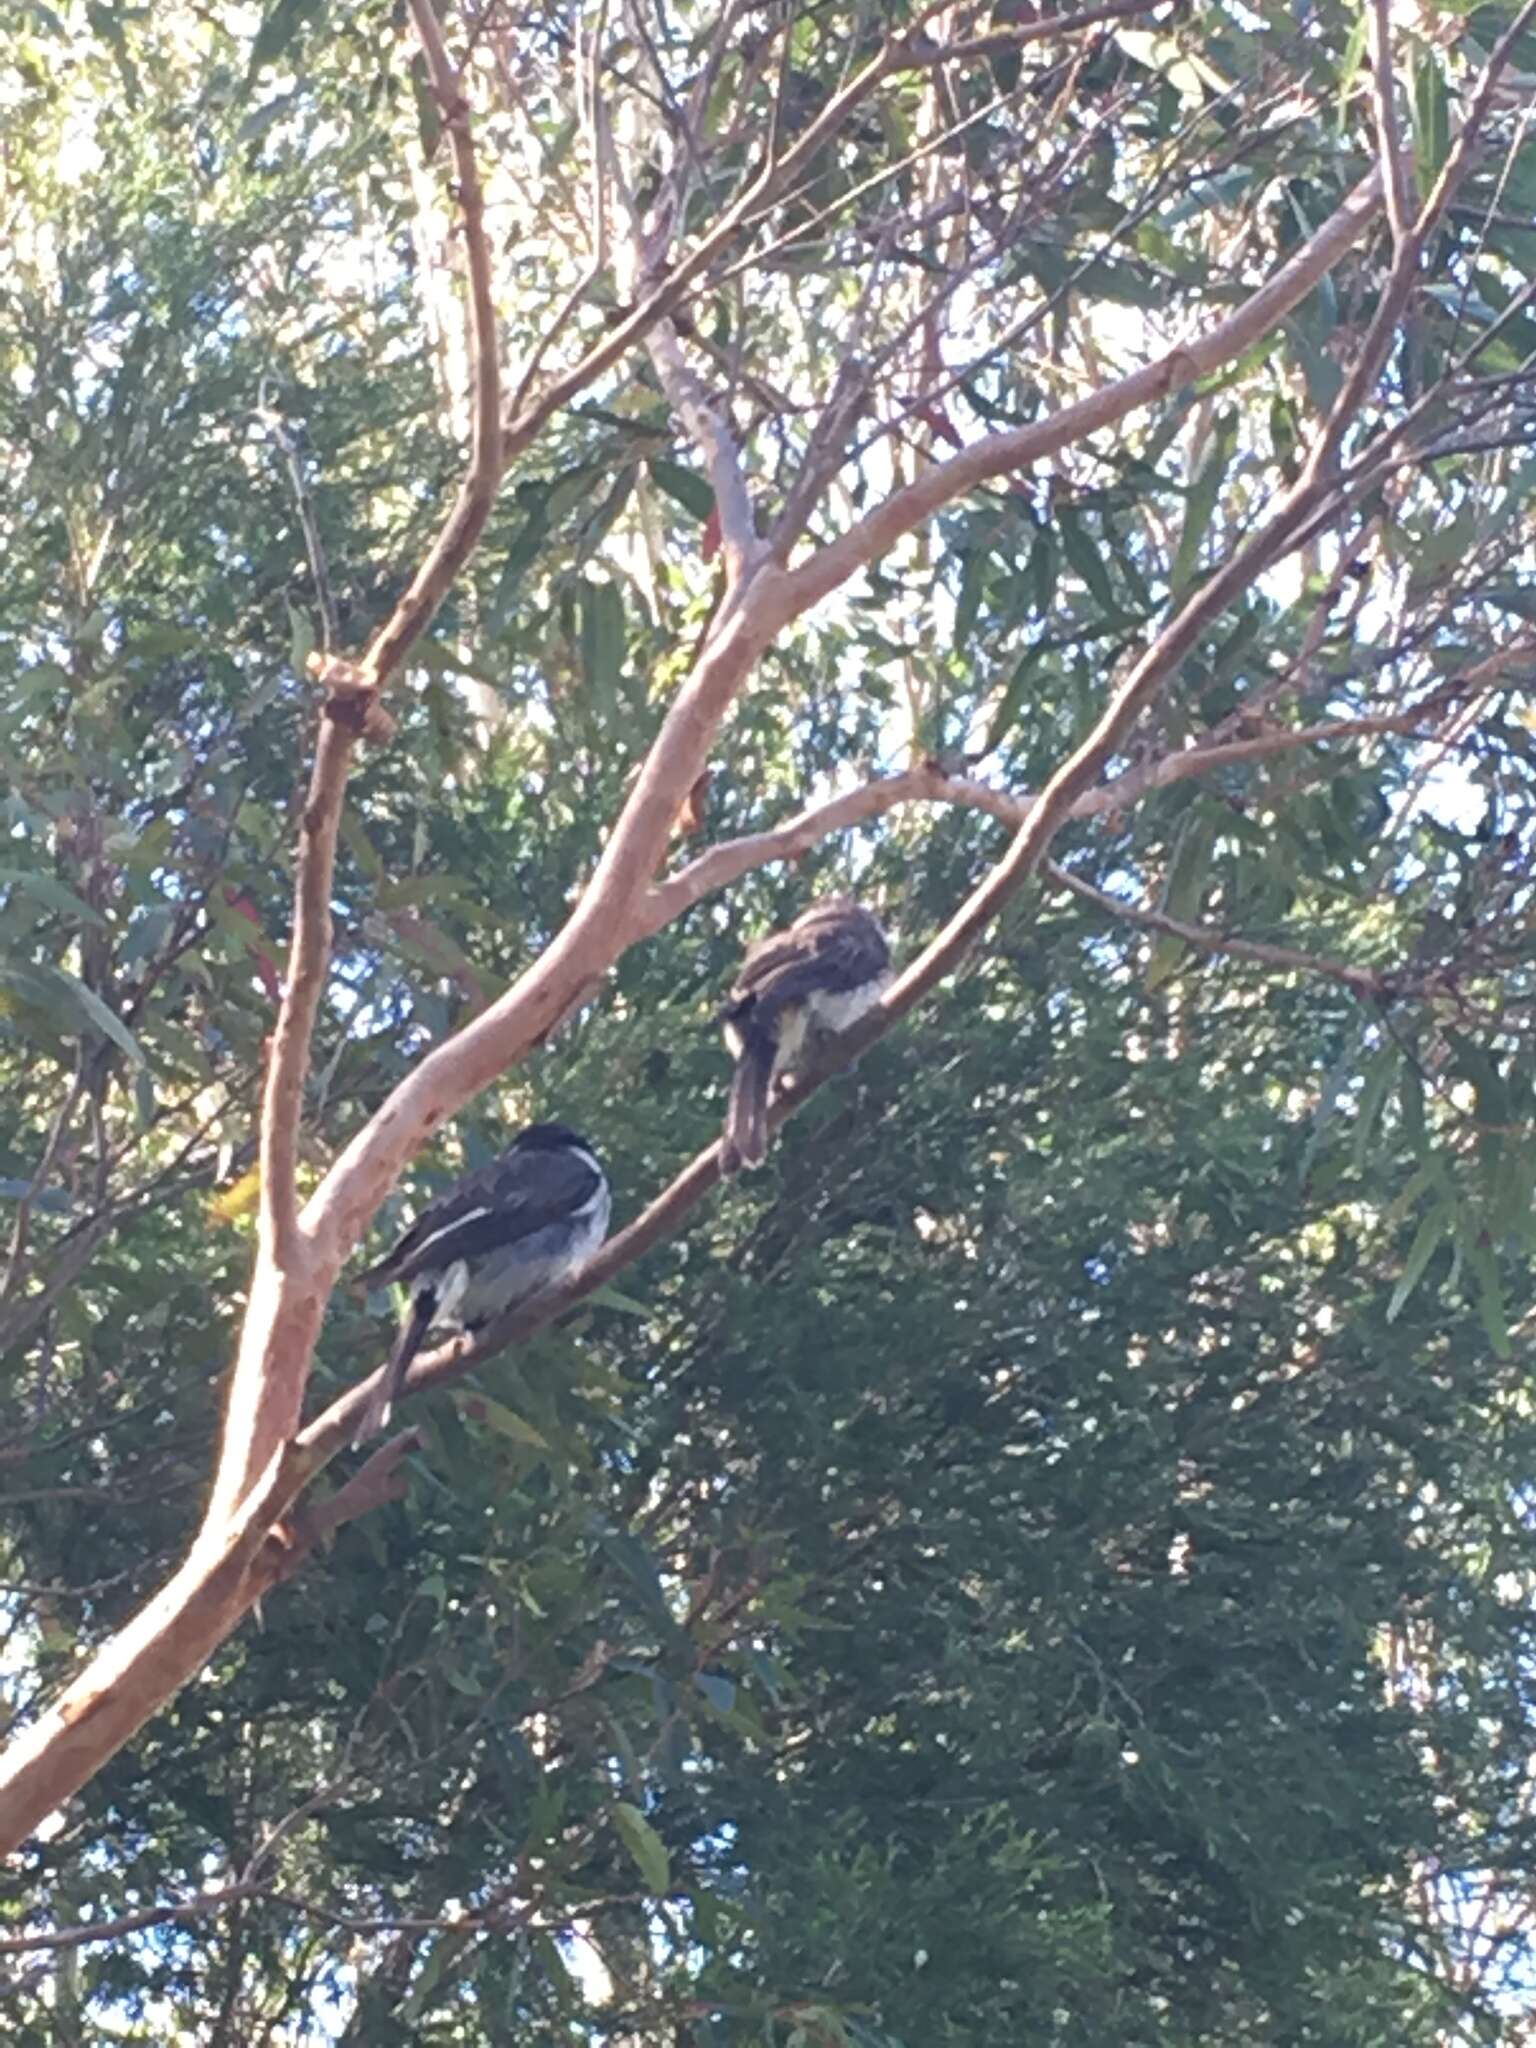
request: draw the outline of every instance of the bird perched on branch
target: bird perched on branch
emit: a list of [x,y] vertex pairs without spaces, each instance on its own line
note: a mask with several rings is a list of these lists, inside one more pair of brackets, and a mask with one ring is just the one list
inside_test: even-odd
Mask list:
[[877,1001],[892,971],[886,935],[872,914],[848,897],[831,895],[812,904],[786,929],[751,944],[736,982],[719,1016],[728,1047],[737,1059],[724,1126],[720,1157],[722,1175],[761,1166],[767,1150],[767,1108],[772,1081],[798,1053],[809,1029],[836,1033],[847,1029]]
[[407,1370],[431,1330],[474,1332],[508,1309],[561,1280],[596,1251],[607,1233],[611,1204],[609,1181],[586,1139],[562,1124],[536,1123],[523,1130],[497,1161],[467,1176],[427,1206],[385,1258],[360,1276],[364,1284],[391,1282],[411,1289],[393,1353],[354,1433],[354,1445],[386,1428]]

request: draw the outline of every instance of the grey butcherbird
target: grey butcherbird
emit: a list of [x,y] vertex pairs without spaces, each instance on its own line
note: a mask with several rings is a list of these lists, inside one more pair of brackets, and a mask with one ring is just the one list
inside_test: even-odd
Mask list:
[[719,1017],[728,1046],[737,1059],[721,1142],[720,1165],[723,1176],[762,1165],[767,1150],[767,1109],[773,1078],[797,1055],[809,1030],[843,1032],[874,1005],[891,976],[891,958],[885,934],[874,916],[848,896],[831,896],[817,900],[786,929],[752,943]]
[[558,1122],[529,1125],[493,1163],[467,1176],[426,1207],[386,1257],[360,1276],[364,1285],[391,1282],[410,1288],[409,1300],[393,1352],[352,1438],[356,1445],[386,1428],[409,1365],[432,1329],[473,1332],[513,1306],[561,1280],[594,1253],[606,1237],[612,1201],[607,1177],[586,1139]]

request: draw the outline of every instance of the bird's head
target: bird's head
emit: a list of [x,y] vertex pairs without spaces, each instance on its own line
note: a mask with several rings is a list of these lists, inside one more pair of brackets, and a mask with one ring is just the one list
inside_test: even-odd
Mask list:
[[833,894],[818,898],[794,919],[792,928],[803,928],[829,918],[841,918],[862,909],[855,899],[845,894]]
[[569,1126],[556,1122],[539,1122],[526,1127],[514,1141],[514,1149],[523,1152],[531,1152],[579,1149],[590,1153],[591,1149],[589,1142]]

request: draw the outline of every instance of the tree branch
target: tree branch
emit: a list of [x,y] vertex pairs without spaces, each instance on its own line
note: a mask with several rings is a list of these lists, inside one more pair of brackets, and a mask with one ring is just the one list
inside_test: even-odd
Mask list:
[[412,1429],[399,1432],[384,1444],[328,1498],[312,1506],[303,1505],[271,1534],[253,1569],[263,1591],[292,1577],[316,1548],[328,1542],[342,1525],[404,1495],[408,1484],[402,1468],[406,1456],[420,1445],[419,1433]]
[[1536,0],[1526,0],[1490,54],[1462,124],[1426,200],[1396,246],[1392,268],[1355,361],[1345,379],[1300,479],[1302,486],[1312,483],[1336,467],[1342,441],[1385,363],[1414,288],[1424,245],[1467,171],[1499,81],[1515,43],[1536,11]]
[[1004,26],[985,35],[943,44],[916,43],[911,55],[929,65],[1009,53],[1036,41],[1152,12],[1162,0],[1110,0],[1108,4],[1074,13]]
[[218,1911],[230,1903],[260,1894],[262,1886],[241,1884],[210,1890],[179,1904],[147,1908],[112,1919],[83,1923],[67,1928],[53,1928],[36,1934],[0,1936],[0,1954],[17,1954],[41,1950],[69,1950],[102,1941],[115,1941],[126,1935],[171,1922]]
[[[930,5],[921,8],[906,37],[891,37],[862,70],[828,100],[787,149],[779,150],[777,136],[772,138],[758,172],[690,253],[677,262],[663,281],[598,343],[509,420],[501,433],[504,464],[530,445],[551,417],[639,343],[656,323],[681,305],[690,288],[762,207],[775,198],[832,138],[854,110],[884,79],[905,71],[925,69],[950,54],[916,34],[923,20],[938,9]],[[1153,10],[1162,0],[1113,0],[1113,5],[1023,26],[1009,38],[1010,46]]]
[[796,858],[835,833],[879,817],[906,803],[955,803],[983,809],[1015,828],[1034,799],[1030,794],[1015,795],[980,782],[950,775],[937,761],[927,761],[893,775],[877,777],[820,804],[807,807],[780,826],[713,846],[646,893],[640,912],[642,935],[658,933],[693,905],[763,865]]
[[462,215],[469,286],[470,359],[474,389],[471,457],[456,500],[434,544],[389,619],[374,637],[361,666],[376,688],[386,683],[437,609],[477,542],[495,499],[502,472],[499,348],[493,296],[491,256],[484,223],[484,200],[461,78],[447,53],[431,0],[409,0],[410,12],[425,59],[430,85],[442,112],[456,172],[456,194]]
[[284,1268],[294,1260],[296,1249],[298,1138],[312,1035],[329,965],[331,937],[330,903],[336,844],[352,750],[359,727],[356,717],[338,716],[335,699],[323,706],[316,750],[301,825],[297,865],[295,913],[284,992],[271,1042],[260,1122],[261,1223],[265,1255]]
[[1371,47],[1371,77],[1377,145],[1387,213],[1395,247],[1400,249],[1409,230],[1413,204],[1411,162],[1403,146],[1398,115],[1397,90],[1393,61],[1389,0],[1370,0],[1369,32]]
[[651,329],[645,344],[665,395],[703,457],[714,492],[728,588],[738,585],[752,570],[763,551],[737,445],[723,415],[706,399],[701,383],[686,360],[678,338],[669,324],[663,321]]
[[[430,0],[410,0],[412,16],[452,149],[463,216],[470,285],[469,324],[474,394],[473,449],[458,496],[422,566],[359,665],[317,656],[313,665],[327,691],[300,838],[295,913],[287,980],[271,1047],[261,1121],[261,1204],[255,1270],[226,1412],[224,1434],[208,1515],[225,1518],[298,1421],[310,1354],[329,1284],[317,1276],[299,1224],[296,1186],[299,1140],[315,1019],[325,986],[331,951],[330,905],[336,846],[353,748],[359,736],[388,732],[377,704],[379,692],[433,613],[482,532],[500,480],[499,355],[481,189],[466,105]],[[309,1338],[300,1346],[278,1311],[289,1285],[300,1297],[298,1326]]]
[[877,558],[948,502],[988,480],[1022,468],[1120,420],[1135,409],[1183,388],[1244,352],[1285,317],[1368,228],[1381,206],[1381,174],[1374,169],[1307,242],[1292,254],[1270,281],[1206,334],[1193,337],[1146,366],[1027,426],[988,436],[946,460],[933,465],[893,493],[839,537],[790,569],[783,598],[794,614],[801,613]]
[[[1134,405],[1227,362],[1274,325],[1366,227],[1380,203],[1374,174],[1272,281],[1208,336],[1035,429],[995,438],[935,469],[855,529],[854,544],[836,543],[792,575],[766,560],[724,601],[694,673],[675,699],[574,914],[546,950],[502,1000],[420,1063],[346,1149],[296,1223],[302,1265],[290,1271],[258,1258],[214,1503],[183,1567],[92,1659],[56,1705],[14,1742],[0,1769],[0,1851],[11,1847],[98,1768],[228,1635],[271,1575],[270,1558],[255,1566],[268,1532],[348,1435],[365,1391],[355,1388],[291,1440],[309,1360],[334,1276],[402,1166],[431,1131],[519,1058],[594,988],[641,929],[643,896],[664,854],[673,819],[752,664],[785,625],[951,495],[1120,417]],[[1238,590],[1284,549],[1295,523],[1333,488],[1320,485],[1289,496],[1279,515],[1182,609],[1116,691],[1094,729],[1040,792],[1006,857],[895,984],[872,1018],[837,1044],[828,1066],[783,1092],[771,1111],[774,1124],[932,989],[1001,906],[1029,879],[1061,825],[1172,668]],[[365,717],[387,672],[441,595],[443,564],[462,561],[484,515],[467,485],[431,558],[355,679],[335,692]],[[541,1323],[669,1233],[719,1176],[712,1146],[570,1284],[536,1310]],[[775,151],[715,235],[818,149],[872,84],[907,61],[903,45],[892,42],[812,120],[785,152]],[[707,236],[657,295],[679,297],[719,243]],[[500,437],[501,452],[562,402],[559,383]],[[665,307],[653,301],[608,337],[612,362]],[[476,465],[484,477],[490,454],[477,416]],[[434,30],[426,0],[412,0],[413,11]],[[450,1363],[461,1374],[476,1353],[463,1350]],[[462,107],[449,103],[450,128],[463,121]],[[435,1358],[413,1376],[424,1385]]]
[[1394,978],[1388,974],[1349,965],[1279,945],[1245,939],[1174,918],[1153,909],[1132,905],[1075,875],[1053,861],[1043,862],[1041,873],[1055,885],[1091,903],[1118,920],[1183,941],[1187,945],[1210,954],[1222,954],[1285,970],[1297,971],[1337,981],[1361,997],[1381,1001],[1397,991]]
[[[882,816],[907,803],[946,803],[984,811],[1017,830],[1038,800],[1035,791],[1009,792],[979,780],[950,773],[939,761],[930,760],[893,775],[878,777],[799,813],[779,826],[713,846],[647,892],[640,914],[642,936],[660,931],[693,905],[761,866],[799,857],[835,833]],[[1424,718],[1443,709],[1449,698],[1481,686],[1486,660],[1463,677],[1451,680],[1398,712],[1375,714],[1295,728],[1272,727],[1238,738],[1199,743],[1139,765],[1076,798],[1068,815],[1073,819],[1096,817],[1124,809],[1148,793],[1232,765],[1337,740],[1389,733],[1413,734]],[[1521,650],[1522,642],[1492,658],[1501,666]]]
[[0,1311],[8,1303],[20,1280],[27,1250],[32,1207],[43,1191],[86,1084],[87,1060],[86,1047],[83,1038],[77,1050],[74,1075],[48,1133],[41,1156],[24,1193],[18,1201],[4,1275],[0,1282]]

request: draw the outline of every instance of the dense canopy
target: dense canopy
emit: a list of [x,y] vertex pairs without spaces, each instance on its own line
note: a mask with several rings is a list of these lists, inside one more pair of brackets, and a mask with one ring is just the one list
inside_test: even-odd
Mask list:
[[[0,1840],[0,2041],[575,2043],[627,2048],[1360,2047],[1536,2039],[1532,1347],[1536,576],[1532,569],[1536,9],[1130,1],[1050,18],[1023,4],[327,5],[19,5],[0,87],[0,778],[0,1705],[55,1776]],[[378,1465],[319,1418],[382,1359],[389,1319],[335,1271],[536,1115],[594,1134],[627,1224],[716,1139],[730,1067],[712,1020],[748,941],[834,887],[869,902],[911,964],[980,888],[986,909],[848,1065],[800,1096],[762,1171],[715,1190],[708,1157],[650,1238],[561,1320],[420,1392]],[[284,1486],[180,1666],[123,1648],[194,1542],[227,1543],[272,1454]],[[143,1703],[76,1768],[65,1735],[90,1686]],[[464,547],[396,640],[400,602],[446,519]],[[335,929],[297,1042],[307,964],[295,896]],[[427,1102],[422,1080],[498,1031],[482,1072]]]

